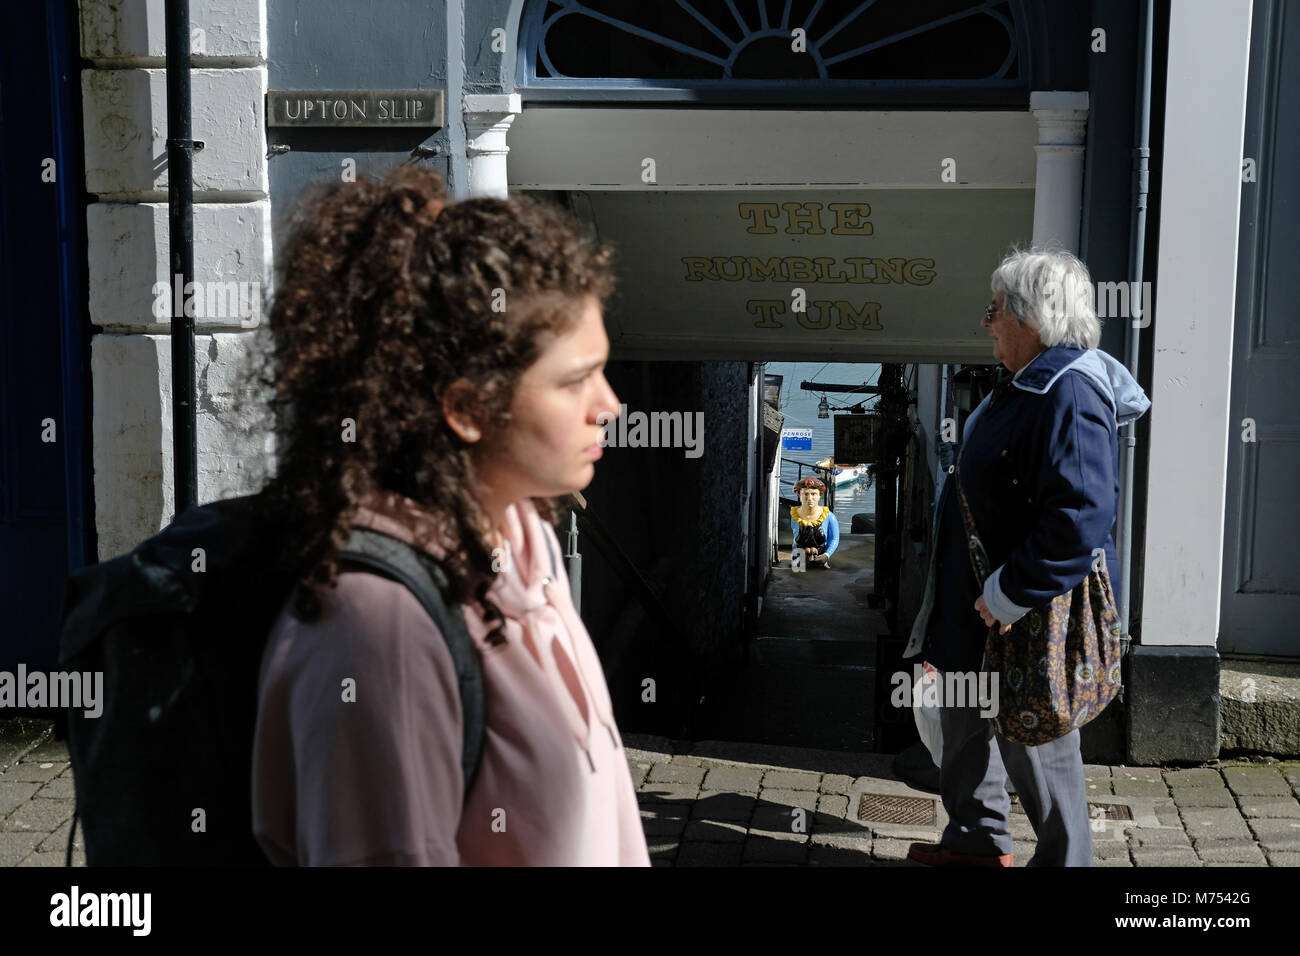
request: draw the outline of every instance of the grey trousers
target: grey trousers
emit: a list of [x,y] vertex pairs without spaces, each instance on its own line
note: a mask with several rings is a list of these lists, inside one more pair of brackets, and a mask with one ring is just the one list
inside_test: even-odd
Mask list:
[[1007,822],[1011,803],[1004,784],[1009,775],[1038,840],[1028,866],[1092,866],[1092,843],[1087,794],[1078,730],[1045,745],[1027,746],[996,738],[991,721],[979,715],[979,707],[961,708],[945,706],[940,709],[942,739],[941,795],[949,820],[940,842],[954,852],[992,855],[1011,854],[1013,845]]

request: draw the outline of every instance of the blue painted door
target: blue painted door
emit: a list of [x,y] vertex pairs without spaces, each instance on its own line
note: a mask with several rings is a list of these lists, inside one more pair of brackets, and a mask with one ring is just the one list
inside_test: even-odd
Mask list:
[[1243,177],[1232,383],[1219,650],[1223,652],[1300,657],[1300,483],[1300,406],[1295,399],[1300,374],[1300,274],[1293,262],[1300,240],[1300,189],[1294,161],[1300,150],[1300,6],[1280,0],[1259,0],[1255,3],[1244,154],[1248,161]]
[[60,603],[67,570],[84,563],[84,458],[86,379],[84,255],[84,221],[75,3],[5,3],[0,11],[0,670],[13,671],[20,662],[30,670],[56,670]]

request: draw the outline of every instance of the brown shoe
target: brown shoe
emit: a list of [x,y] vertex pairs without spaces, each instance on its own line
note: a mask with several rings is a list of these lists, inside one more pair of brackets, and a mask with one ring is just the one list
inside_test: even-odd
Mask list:
[[1014,867],[1014,854],[1008,854],[996,856],[958,853],[940,844],[912,843],[907,854],[908,859],[926,866],[947,867]]

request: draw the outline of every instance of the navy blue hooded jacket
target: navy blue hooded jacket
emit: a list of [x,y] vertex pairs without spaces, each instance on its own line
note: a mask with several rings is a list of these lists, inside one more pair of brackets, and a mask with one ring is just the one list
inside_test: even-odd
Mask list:
[[[1079,584],[1086,576],[1100,547],[1115,591],[1122,587],[1111,529],[1117,516],[1119,488],[1117,426],[1141,417],[1151,403],[1121,363],[1101,350],[1059,345],[1044,351],[1012,378],[1005,376],[968,419],[959,453],[962,485],[992,570],[982,592],[992,615],[1006,625]],[[969,558],[955,474],[944,474],[941,485],[926,594],[904,657],[919,654],[940,670],[978,670],[988,629],[973,606],[980,593]]]

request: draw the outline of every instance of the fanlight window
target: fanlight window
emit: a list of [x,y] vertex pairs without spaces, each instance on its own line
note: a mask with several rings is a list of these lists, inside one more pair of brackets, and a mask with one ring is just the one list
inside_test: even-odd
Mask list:
[[595,85],[592,81],[628,81],[630,85],[702,86],[765,81],[850,83],[877,86],[925,86],[1027,87],[1029,70],[1021,0],[975,3],[966,0],[538,0],[525,11],[522,29],[529,85]]

